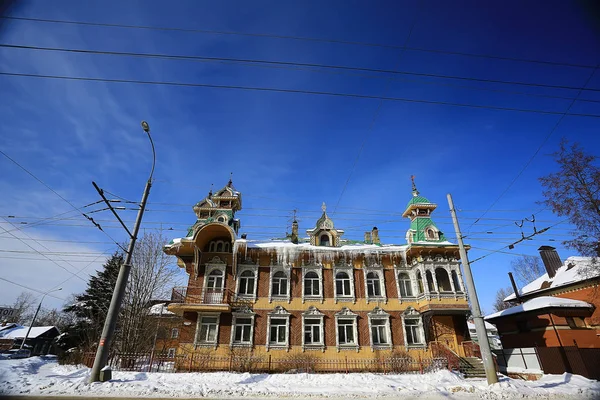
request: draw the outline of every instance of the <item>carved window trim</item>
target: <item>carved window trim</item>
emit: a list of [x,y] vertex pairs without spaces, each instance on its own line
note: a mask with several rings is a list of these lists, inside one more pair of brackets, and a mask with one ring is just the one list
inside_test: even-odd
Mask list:
[[[257,314],[248,308],[246,308],[232,313],[232,318],[230,340],[230,347],[253,347],[254,343],[255,316]],[[235,338],[237,324],[237,320],[242,318],[246,319],[247,318],[251,320],[250,331],[250,341],[248,342],[240,341],[236,343]]]
[[[406,349],[425,348],[426,346],[426,341],[423,323],[423,319],[421,314],[412,307],[408,307],[401,315],[405,346]],[[421,339],[422,343],[414,343],[410,344],[408,343],[407,328],[406,320],[417,320],[417,331]]]
[[[289,342],[290,333],[289,329],[290,323],[290,318],[291,314],[281,306],[276,306],[273,311],[269,312],[267,316],[266,351],[268,351],[271,349],[282,349],[289,350]],[[277,343],[271,343],[270,339],[271,327],[271,323],[273,319],[285,319],[285,341],[283,344]]]
[[[365,297],[367,303],[372,302],[382,302],[387,303],[387,297],[385,283],[384,271],[383,266],[379,265],[375,265],[373,266],[367,266],[363,268],[364,275],[365,289]],[[380,295],[369,295],[369,280],[368,275],[371,273],[375,273],[378,278],[378,286],[379,284]]]
[[[291,269],[290,267],[282,266],[270,265],[269,286],[269,302],[278,301],[285,301],[290,302],[291,286],[290,288]],[[273,294],[273,289],[274,275],[279,272],[283,272],[286,277],[286,293],[277,295]]]
[[[392,340],[390,322],[390,314],[385,311],[379,307],[375,307],[372,311],[367,314],[368,316],[369,333],[371,349],[372,351],[382,349],[391,349],[393,345]],[[373,328],[376,326],[382,326],[384,331],[387,338],[387,343],[375,343],[373,332]],[[377,321],[384,321],[383,325],[376,325],[374,322]]]
[[[359,348],[359,341],[357,324],[358,314],[354,313],[348,307],[344,307],[335,314],[336,340],[336,347],[338,351],[343,350],[354,350],[358,352]],[[352,328],[354,343],[346,344],[340,344],[339,337],[340,339],[339,328],[339,320],[352,320]]]
[[[323,266],[306,266],[302,268],[302,302],[309,301],[318,301],[323,302],[324,297],[323,292],[324,292],[323,283]],[[306,275],[311,272],[316,273],[318,281],[319,295],[309,295],[305,294],[306,286]]]
[[[310,306],[306,311],[302,313],[302,346],[303,350],[314,349],[325,350],[325,341],[324,337],[325,333],[324,328],[324,314],[319,311],[316,307]],[[306,319],[313,320],[319,320],[319,334],[320,340],[315,343],[306,343],[305,339],[306,333]]]
[[[337,304],[338,301],[346,301],[356,302],[355,291],[354,270],[353,266],[349,265],[345,265],[343,266],[335,266],[333,269],[333,286],[334,300]],[[350,294],[346,295],[338,295],[337,290],[337,274],[341,272],[347,273],[349,280],[349,288]]]

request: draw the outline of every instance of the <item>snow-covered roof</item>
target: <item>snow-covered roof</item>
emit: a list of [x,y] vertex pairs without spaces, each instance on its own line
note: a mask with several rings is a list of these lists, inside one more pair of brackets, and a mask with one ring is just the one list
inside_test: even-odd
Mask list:
[[[492,324],[488,322],[485,322],[485,326],[486,330],[496,330],[496,327]],[[468,328],[469,329],[476,329],[474,322],[468,321],[467,320]]]
[[[519,290],[519,295],[526,295],[540,291],[551,289],[579,282],[591,278],[600,277],[600,260],[595,260],[590,257],[573,257],[568,258],[560,268],[556,272],[554,277],[550,278],[547,273],[544,274]],[[517,300],[514,293],[505,298],[504,301]]]
[[520,305],[503,310],[487,316],[484,319],[489,320],[504,316],[517,314],[525,312],[548,308],[593,308],[594,306],[584,301],[571,299],[548,296],[541,296],[529,300]]
[[166,303],[160,303],[154,305],[150,307],[149,311],[149,315],[165,315],[163,316],[170,315],[175,315],[175,313],[168,311]]
[[[28,328],[30,327],[26,326],[17,325],[10,328],[0,330],[0,338],[5,339],[11,339],[24,338],[27,333]],[[35,338],[42,335],[51,330],[57,328],[53,326],[44,326],[42,327],[32,327],[29,333],[28,338]]]

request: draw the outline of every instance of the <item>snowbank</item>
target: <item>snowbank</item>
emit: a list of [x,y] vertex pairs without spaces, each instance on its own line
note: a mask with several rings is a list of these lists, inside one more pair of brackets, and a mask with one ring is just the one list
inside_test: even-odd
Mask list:
[[363,373],[357,374],[294,374],[202,373],[163,373],[113,372],[114,380],[104,383],[87,384],[90,369],[73,366],[59,366],[55,360],[34,357],[29,359],[0,361],[0,395],[68,395],[148,397],[245,397],[250,396],[273,397],[393,397],[407,396],[430,399],[434,398],[507,399],[527,397],[547,398],[600,399],[600,383],[575,375],[547,375],[534,382],[515,380],[503,377],[500,383],[488,387],[484,379],[466,379],[447,371],[421,375],[390,375]]

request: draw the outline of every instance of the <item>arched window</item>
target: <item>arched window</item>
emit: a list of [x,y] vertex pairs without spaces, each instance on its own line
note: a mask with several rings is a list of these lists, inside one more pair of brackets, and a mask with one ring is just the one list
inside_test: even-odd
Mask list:
[[305,274],[304,279],[304,296],[320,296],[320,282],[319,277],[317,273],[313,271],[310,271]]
[[346,272],[338,272],[335,277],[336,285],[336,296],[352,296],[351,289],[351,284],[349,276]]
[[225,242],[224,245],[224,252],[229,252],[230,250],[230,244],[229,242]]
[[273,275],[272,282],[272,289],[271,296],[287,296],[287,278],[286,274],[282,271],[278,271]]
[[219,216],[217,219],[218,222],[223,222],[221,223],[225,222],[225,218],[223,216]]
[[454,286],[456,292],[462,292],[461,286],[459,280],[457,273],[455,270],[451,270],[451,275]]
[[329,237],[327,234],[322,234],[320,238],[320,246],[330,246]]
[[207,286],[208,289],[212,291],[222,291],[223,289],[223,272],[217,269],[211,271],[208,277]]
[[411,281],[409,275],[405,273],[401,273],[399,274],[398,275],[398,279],[400,294],[401,297],[413,297]]
[[446,270],[442,268],[436,268],[435,271],[438,288],[441,292],[451,292],[452,290],[450,282],[449,277]]
[[428,228],[427,231],[427,238],[430,239],[436,239],[436,235],[434,230],[432,228]]
[[367,275],[367,293],[369,297],[376,297],[381,296],[381,289],[380,280],[378,274],[374,272],[369,272]]
[[419,294],[423,294],[424,290],[424,287],[421,273],[419,272],[421,271],[417,271],[417,280],[418,292]]
[[218,241],[216,247],[216,252],[222,252],[223,250],[223,243],[222,241]]
[[435,292],[435,287],[432,273],[428,270],[427,272],[426,270],[426,276],[427,284],[429,292]]
[[238,295],[253,295],[254,293],[255,279],[254,274],[251,270],[247,270],[242,272],[239,279],[239,284]]
[[215,252],[216,244],[213,240],[211,243],[210,241],[209,248],[209,252]]

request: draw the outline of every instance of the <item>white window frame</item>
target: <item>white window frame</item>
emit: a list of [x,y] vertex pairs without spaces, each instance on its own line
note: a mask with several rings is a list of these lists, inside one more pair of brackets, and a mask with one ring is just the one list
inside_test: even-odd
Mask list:
[[[411,271],[407,269],[403,268],[396,268],[394,272],[395,272],[395,276],[398,296],[399,301],[401,302],[406,299],[410,299],[411,300],[415,299],[418,295],[417,294],[417,288],[415,288],[416,281],[415,274]],[[401,291],[401,284],[399,276],[401,274],[406,274],[410,282],[410,287],[412,295],[410,296],[402,296]]]
[[201,303],[205,304],[206,295],[208,288],[208,279],[210,275],[213,271],[218,270],[222,273],[222,277],[223,281],[222,285],[223,299],[226,288],[226,270],[227,264],[222,261],[219,256],[215,256],[206,264],[205,268],[205,272],[203,281]]
[[[236,282],[236,286],[235,295],[236,298],[251,300],[255,301],[257,297],[258,277],[258,265],[240,265],[238,271]],[[252,272],[254,279],[254,285],[252,293],[248,294],[240,294],[239,292],[241,284],[242,274],[247,271]]]
[[[194,337],[194,345],[197,347],[212,347],[216,348],[218,344],[219,333],[220,327],[220,313],[210,313],[198,312],[197,322],[196,327],[196,331]],[[199,341],[199,337],[201,329],[202,321],[204,317],[212,318],[216,318],[216,322],[215,341]]]
[[[359,341],[357,325],[357,321],[358,315],[346,307],[343,307],[340,311],[335,314],[336,340],[336,346],[338,351],[343,350],[356,350],[358,353],[359,347]],[[353,326],[352,324],[354,339],[354,343],[348,344],[341,344],[339,340],[339,319],[346,320],[353,320]]]
[[[349,301],[356,302],[355,293],[354,270],[352,266],[346,267],[333,267],[333,287],[334,299],[336,303],[339,301]],[[343,272],[347,274],[349,278],[350,291],[350,295],[337,295],[337,275],[339,272]]]
[[[290,323],[290,318],[291,314],[281,306],[276,306],[273,311],[269,312],[267,316],[266,348],[267,352],[271,349],[282,349],[289,350],[289,341],[290,333],[289,329]],[[286,322],[286,327],[285,331],[286,335],[284,343],[270,343],[271,323],[271,319],[284,319]]]
[[[368,303],[371,301],[382,301],[387,304],[387,297],[385,285],[384,271],[382,266],[370,266],[363,268],[364,274],[365,290],[365,294],[366,302]],[[373,273],[377,274],[379,283],[380,295],[369,296],[369,288],[368,281],[367,277],[369,273]]]
[[171,331],[171,339],[177,339],[179,336],[179,329],[177,328],[172,328]]
[[[306,267],[302,269],[302,302],[309,301],[319,301],[323,302],[324,297],[323,294],[324,289],[323,286],[323,272],[322,267]],[[318,279],[319,295],[306,295],[305,292],[306,285],[305,284],[305,277],[309,272],[313,272],[317,274]]]
[[176,354],[176,348],[169,348],[167,352],[167,358],[175,358]]
[[[426,341],[424,329],[423,324],[423,320],[421,314],[412,307],[409,307],[401,314],[403,330],[405,346],[406,349],[421,348],[426,348]],[[406,327],[407,326],[405,322],[406,319],[414,320],[418,321],[417,329],[422,343],[409,344],[407,339],[408,337],[406,333],[407,332]]]
[[[251,347],[253,346],[255,319],[255,312],[254,312],[248,308],[244,308],[240,310],[232,313],[231,335],[230,340],[230,347]],[[237,323],[237,319],[251,319],[250,332],[250,341],[248,342],[241,341],[237,342],[235,340],[235,335]]]
[[[282,266],[274,266],[272,265],[270,270],[269,287],[269,302],[278,301],[287,301],[289,304],[290,298],[290,293],[291,289],[290,286],[291,268]],[[283,272],[286,276],[286,293],[282,295],[273,295],[273,283],[274,275],[278,272]]]
[[[302,344],[303,350],[310,349],[319,349],[324,351],[325,347],[324,336],[324,314],[319,311],[316,307],[310,306],[307,311],[302,314]],[[305,322],[307,320],[319,320],[318,328],[319,326],[319,336],[320,340],[318,342],[306,343],[305,338],[305,331],[307,326]]]
[[[367,314],[368,316],[369,334],[371,346],[372,351],[379,349],[389,349],[393,346],[391,333],[390,322],[390,314],[385,311],[379,307],[375,307],[372,311]],[[387,335],[388,343],[375,343],[373,336],[373,327],[376,325],[372,323],[375,320],[383,320],[384,322],[383,328],[386,335]]]

